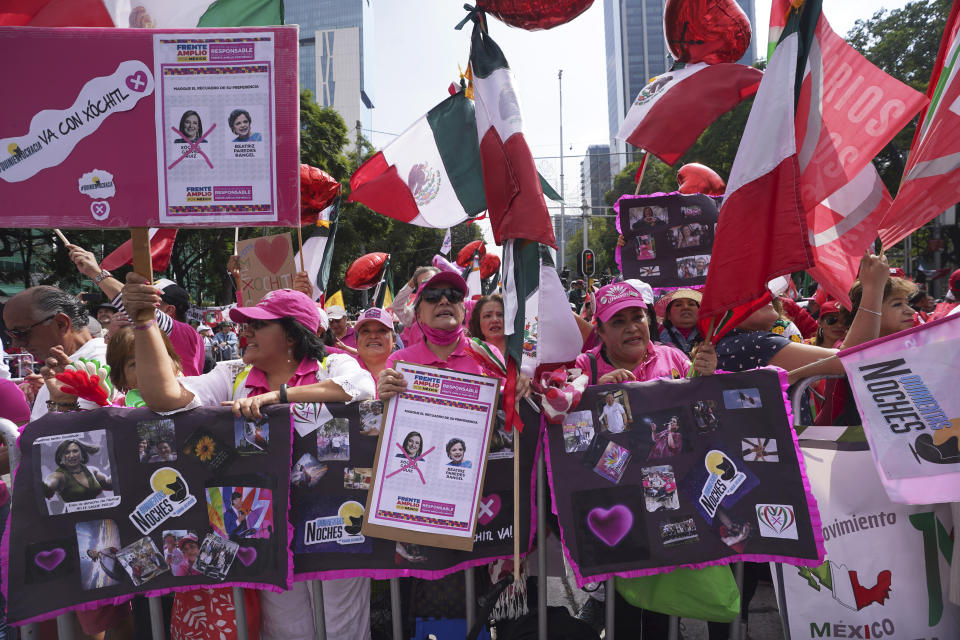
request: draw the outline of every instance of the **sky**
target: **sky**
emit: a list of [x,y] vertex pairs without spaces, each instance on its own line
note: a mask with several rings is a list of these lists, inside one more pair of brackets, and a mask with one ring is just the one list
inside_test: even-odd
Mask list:
[[[488,21],[490,36],[500,45],[512,69],[524,120],[524,134],[541,171],[556,189],[560,189],[561,118],[559,73],[562,69],[563,178],[566,203],[579,214],[580,161],[589,144],[608,144],[605,47],[602,0],[595,0],[592,6],[575,20],[550,30],[532,32],[510,27],[492,18]],[[373,81],[373,132],[365,132],[378,150],[447,96],[447,86],[458,79],[458,66],[465,69],[469,53],[471,24],[458,31],[453,28],[466,14],[461,0],[374,0],[375,70]],[[905,0],[823,0],[823,10],[835,31],[844,36],[857,19],[867,19],[877,10],[903,7]],[[770,0],[756,0],[757,54],[765,57]]]

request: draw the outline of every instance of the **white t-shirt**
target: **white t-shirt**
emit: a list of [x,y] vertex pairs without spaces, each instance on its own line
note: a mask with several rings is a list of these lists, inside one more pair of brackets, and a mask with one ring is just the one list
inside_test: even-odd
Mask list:
[[626,414],[623,406],[616,402],[611,405],[604,405],[603,411],[603,415],[606,420],[607,428],[610,433],[620,433],[624,430]]
[[[85,358],[89,360],[94,360],[103,364],[107,363],[105,357],[107,346],[105,342],[102,338],[93,338],[80,347],[80,348],[70,356],[70,361],[75,362],[80,358]],[[31,414],[31,420],[35,420],[48,413],[46,402],[50,399],[49,392],[45,384],[38,390]],[[86,400],[80,399],[79,404],[82,409],[94,409],[99,407],[94,403]]]

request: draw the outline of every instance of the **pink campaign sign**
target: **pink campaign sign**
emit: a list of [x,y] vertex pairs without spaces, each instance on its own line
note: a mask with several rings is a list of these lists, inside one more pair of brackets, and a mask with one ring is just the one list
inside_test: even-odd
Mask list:
[[299,222],[299,171],[297,30],[295,26],[228,29],[159,30],[0,27],[0,57],[18,62],[4,67],[6,95],[0,119],[0,201],[5,202],[0,227],[67,228],[264,225],[293,226]]

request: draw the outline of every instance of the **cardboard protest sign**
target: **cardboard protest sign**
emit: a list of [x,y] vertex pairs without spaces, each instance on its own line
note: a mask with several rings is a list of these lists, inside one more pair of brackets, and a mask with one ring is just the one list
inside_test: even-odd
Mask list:
[[[367,495],[372,485],[376,450],[383,420],[383,403],[377,399],[348,405],[334,403],[291,405],[295,433],[291,495],[295,579],[334,578],[365,576],[381,579],[408,576],[436,579],[469,566],[480,566],[513,555],[513,433],[504,429],[504,411],[498,411],[495,425],[488,435],[490,440],[486,475],[477,508],[477,527],[473,537],[473,551],[463,551],[431,546],[426,535],[420,543],[398,542],[364,534],[361,527],[367,518]],[[521,415],[527,427],[520,436],[520,547],[526,551],[532,539],[532,477],[540,423],[539,415],[521,402]]]
[[864,428],[884,486],[891,500],[912,504],[924,504],[960,501],[960,397],[956,392],[957,353],[960,346],[960,316],[950,316],[840,352],[840,357],[864,424]]
[[618,265],[625,278],[640,278],[656,289],[686,287],[702,285],[706,282],[718,213],[716,199],[700,194],[688,195],[673,193],[644,196],[623,195],[615,204],[617,229],[624,236],[625,246],[617,248],[616,255]]
[[41,28],[0,27],[0,57],[20,61],[3,74],[6,92],[19,98],[7,101],[0,124],[0,197],[7,205],[0,226],[80,228],[182,226],[222,226],[247,224],[295,226],[299,220],[299,189],[297,27],[173,30]]
[[287,525],[290,441],[290,420],[285,407],[271,410],[267,419],[256,423],[235,418],[227,408],[201,408],[163,418],[145,409],[105,408],[93,411],[50,415],[30,424],[19,441],[23,456],[15,476],[6,573],[9,621],[16,624],[43,619],[84,604],[124,601],[136,593],[163,592],[192,586],[233,584],[278,591],[288,587],[292,572]]
[[615,575],[633,577],[669,571],[679,566],[700,567],[746,560],[775,560],[806,566],[820,565],[822,549],[816,505],[804,488],[806,482],[784,400],[786,375],[772,368],[686,379],[588,387],[576,409],[568,413],[561,428],[548,428],[548,471],[565,547],[579,585]]
[[243,306],[254,306],[270,291],[292,287],[296,273],[290,233],[282,234],[238,241],[237,246],[238,263],[240,271],[240,290]]
[[[960,638],[960,608],[948,601],[953,523],[949,505],[910,506],[892,503],[885,493],[862,435],[859,442],[831,442],[835,435],[822,435],[837,429],[812,427],[801,433],[801,450],[821,515],[827,560],[818,567],[772,566],[775,583],[785,597],[779,599],[784,619],[790,626],[788,637],[911,638]],[[823,441],[806,439],[824,437]]]

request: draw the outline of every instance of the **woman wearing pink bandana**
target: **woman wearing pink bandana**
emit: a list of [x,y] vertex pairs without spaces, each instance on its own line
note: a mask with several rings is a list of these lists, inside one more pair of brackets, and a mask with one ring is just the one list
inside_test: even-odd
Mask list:
[[[596,292],[596,312],[597,332],[601,341],[600,345],[578,356],[576,365],[590,377],[590,384],[602,384],[632,381],[647,381],[665,377],[679,378],[685,377],[691,365],[685,354],[677,349],[655,346],[651,340],[645,305],[639,289],[629,282],[621,282],[604,286]],[[717,362],[716,354],[712,345],[703,343],[698,350],[692,366],[698,375],[709,375],[715,371]]]

